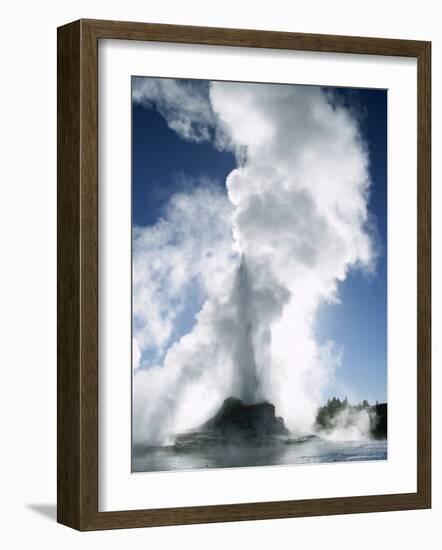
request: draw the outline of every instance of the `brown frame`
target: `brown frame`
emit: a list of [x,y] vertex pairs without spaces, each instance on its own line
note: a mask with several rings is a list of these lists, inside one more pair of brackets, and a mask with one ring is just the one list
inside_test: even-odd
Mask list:
[[[58,385],[57,517],[59,522],[80,530],[91,530],[338,514],[431,508],[431,282],[430,278],[431,124],[431,42],[246,30],[91,20],[80,20],[58,28]],[[103,38],[329,52],[416,57],[418,70],[418,199],[418,314],[417,441],[417,493],[269,502],[128,511],[98,512],[98,503],[98,181],[97,163],[98,151],[98,55],[98,40]]]

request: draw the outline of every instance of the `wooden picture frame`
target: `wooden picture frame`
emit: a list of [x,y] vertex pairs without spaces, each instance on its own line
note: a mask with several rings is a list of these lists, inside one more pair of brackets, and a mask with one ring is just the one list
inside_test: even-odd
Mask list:
[[[431,507],[431,387],[430,358],[431,332],[430,227],[431,112],[431,43],[422,41],[321,35],[92,20],[80,20],[58,28],[58,361],[58,506],[58,522],[79,530],[92,530],[339,514],[427,508]],[[98,511],[98,185],[98,43],[99,39],[116,39],[310,51],[412,57],[417,59],[418,75],[418,171],[418,222],[417,417],[417,493],[247,503],[242,504],[105,512]]]

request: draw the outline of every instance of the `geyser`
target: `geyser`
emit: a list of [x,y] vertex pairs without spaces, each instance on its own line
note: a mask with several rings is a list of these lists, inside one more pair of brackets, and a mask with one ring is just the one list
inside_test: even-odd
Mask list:
[[[237,167],[227,178],[225,191],[202,180],[200,185],[174,195],[165,214],[154,227],[136,228],[134,236],[134,348],[140,351],[134,369],[133,442],[156,444],[170,442],[172,435],[201,425],[219,410],[227,396],[238,398],[246,405],[267,401],[275,406],[292,434],[311,433],[318,406],[323,403],[325,389],[331,382],[340,358],[332,343],[322,346],[315,340],[314,323],[319,305],[339,301],[338,286],[352,268],[371,269],[375,256],[368,227],[368,155],[355,117],[319,87],[211,82],[208,95],[193,95],[192,85],[158,79],[155,86],[134,86],[134,100],[147,105],[155,105],[168,123],[182,138],[199,142],[206,139],[236,155]],[[188,294],[202,297],[194,327],[184,336],[175,337]]]

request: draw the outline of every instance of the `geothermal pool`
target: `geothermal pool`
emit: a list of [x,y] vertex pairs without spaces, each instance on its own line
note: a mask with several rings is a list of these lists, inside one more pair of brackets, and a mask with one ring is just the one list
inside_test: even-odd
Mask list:
[[358,461],[387,460],[387,440],[353,441],[335,441],[320,439],[312,439],[304,441],[281,442],[263,445],[255,444],[212,446],[197,445],[179,449],[173,446],[157,447],[135,447],[132,454],[132,472],[143,472],[185,470],[255,466],[287,465],[354,462]]

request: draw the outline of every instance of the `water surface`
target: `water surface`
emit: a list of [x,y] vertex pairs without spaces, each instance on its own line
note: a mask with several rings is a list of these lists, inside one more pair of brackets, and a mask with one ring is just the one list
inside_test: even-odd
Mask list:
[[330,463],[381,460],[387,460],[387,440],[357,441],[334,441],[319,439],[314,439],[301,442],[279,443],[268,445],[250,444],[238,446],[234,445],[213,446],[179,449],[175,447],[135,448],[132,455],[132,472],[140,472],[201,469],[206,468],[226,468],[233,467]]

